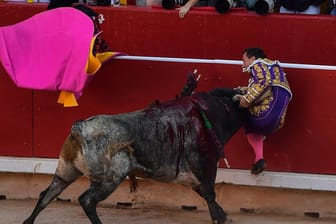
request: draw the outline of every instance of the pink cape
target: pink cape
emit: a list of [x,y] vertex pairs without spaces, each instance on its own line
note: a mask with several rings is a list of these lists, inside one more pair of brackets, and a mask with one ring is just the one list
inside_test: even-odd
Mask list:
[[[80,97],[89,77],[87,73],[88,59],[94,57],[90,51],[90,45],[93,40],[94,28],[93,22],[87,15],[76,9],[69,7],[63,7],[40,13],[26,20],[11,26],[0,27],[0,61],[10,77],[18,87],[40,90],[61,90],[72,95],[76,98]],[[99,66],[94,72],[95,72],[101,67]]]

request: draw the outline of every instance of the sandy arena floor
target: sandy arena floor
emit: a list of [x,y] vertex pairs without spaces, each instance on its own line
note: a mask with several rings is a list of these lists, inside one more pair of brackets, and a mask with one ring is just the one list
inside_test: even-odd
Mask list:
[[[145,207],[137,206],[136,208],[128,207],[119,208],[116,206],[114,207],[99,207],[98,212],[103,223],[120,224],[126,224],[130,223],[135,224],[185,224],[211,224],[210,217],[206,209],[190,211],[179,208],[165,207]],[[41,212],[35,222],[39,224],[63,224],[67,223],[76,224],[81,224],[90,223],[79,204],[59,201],[54,201],[45,210]],[[301,224],[336,223],[336,219],[326,218],[315,218],[300,216],[289,216],[269,214],[259,214],[238,213],[234,214],[229,214],[233,224]],[[28,217],[37,200],[0,200],[0,224],[17,224],[22,223],[25,218]]]

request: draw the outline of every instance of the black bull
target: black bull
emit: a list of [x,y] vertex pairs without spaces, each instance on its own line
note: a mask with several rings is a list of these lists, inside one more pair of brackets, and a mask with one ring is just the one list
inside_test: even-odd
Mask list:
[[[233,102],[231,98],[224,96],[220,97],[205,93],[199,93],[194,95],[162,103],[153,104],[145,109],[133,112],[115,115],[102,115],[94,116],[86,120],[77,122],[72,126],[71,133],[63,145],[54,177],[49,187],[41,193],[36,206],[29,218],[24,221],[24,224],[33,223],[37,215],[68,186],[81,176],[87,176],[91,182],[90,186],[78,199],[86,214],[92,223],[101,223],[96,210],[97,204],[109,196],[127,176],[135,176],[167,182],[177,182],[190,185],[202,197],[206,200],[213,223],[226,223],[228,219],[226,213],[217,203],[214,188],[218,162],[221,155],[210,134],[213,130],[222,146],[242,127],[242,113],[239,109],[238,104]],[[211,120],[212,127],[208,126]]]

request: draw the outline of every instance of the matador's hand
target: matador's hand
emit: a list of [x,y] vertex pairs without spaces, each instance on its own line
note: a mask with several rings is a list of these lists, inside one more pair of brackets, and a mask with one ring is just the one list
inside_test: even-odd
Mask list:
[[249,107],[249,103],[244,99],[243,95],[239,94],[237,94],[233,96],[233,101],[238,102],[239,100],[239,107],[244,108],[245,108]]
[[243,98],[245,97],[241,97],[240,100],[239,106],[242,108],[248,108],[249,107],[249,103]]

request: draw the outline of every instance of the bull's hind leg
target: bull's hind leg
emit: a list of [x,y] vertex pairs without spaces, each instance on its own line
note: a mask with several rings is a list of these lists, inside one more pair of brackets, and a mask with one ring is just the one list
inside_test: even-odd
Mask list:
[[120,184],[130,173],[134,166],[134,161],[130,156],[128,151],[120,149],[117,153],[112,156],[110,160],[98,160],[104,162],[96,163],[88,163],[88,166],[92,168],[90,169],[95,171],[90,174],[90,179],[91,183],[90,188],[83,193],[78,199],[86,214],[90,220],[94,224],[98,224],[102,223],[99,218],[97,214],[96,208],[98,203],[106,199]]
[[33,224],[38,214],[54,199],[68,186],[74,181],[68,182],[64,181],[60,176],[55,175],[52,181],[52,182],[47,189],[40,193],[39,199],[32,213],[23,223],[26,224]]
[[121,179],[116,181],[109,180],[105,180],[97,182],[95,181],[91,181],[91,185],[89,189],[82,194],[78,199],[86,214],[90,220],[92,224],[100,224],[102,223],[99,218],[97,214],[96,207],[99,202],[104,200],[118,187],[121,182],[121,181],[125,179],[125,177]]
[[57,169],[51,184],[50,183],[49,187],[40,194],[39,199],[32,213],[24,222],[24,224],[32,224],[39,213],[54,199],[67,187],[83,174],[75,167],[74,162],[77,158],[78,152],[80,152],[80,145],[77,140],[70,136],[69,136],[63,145],[61,154],[58,163]]

